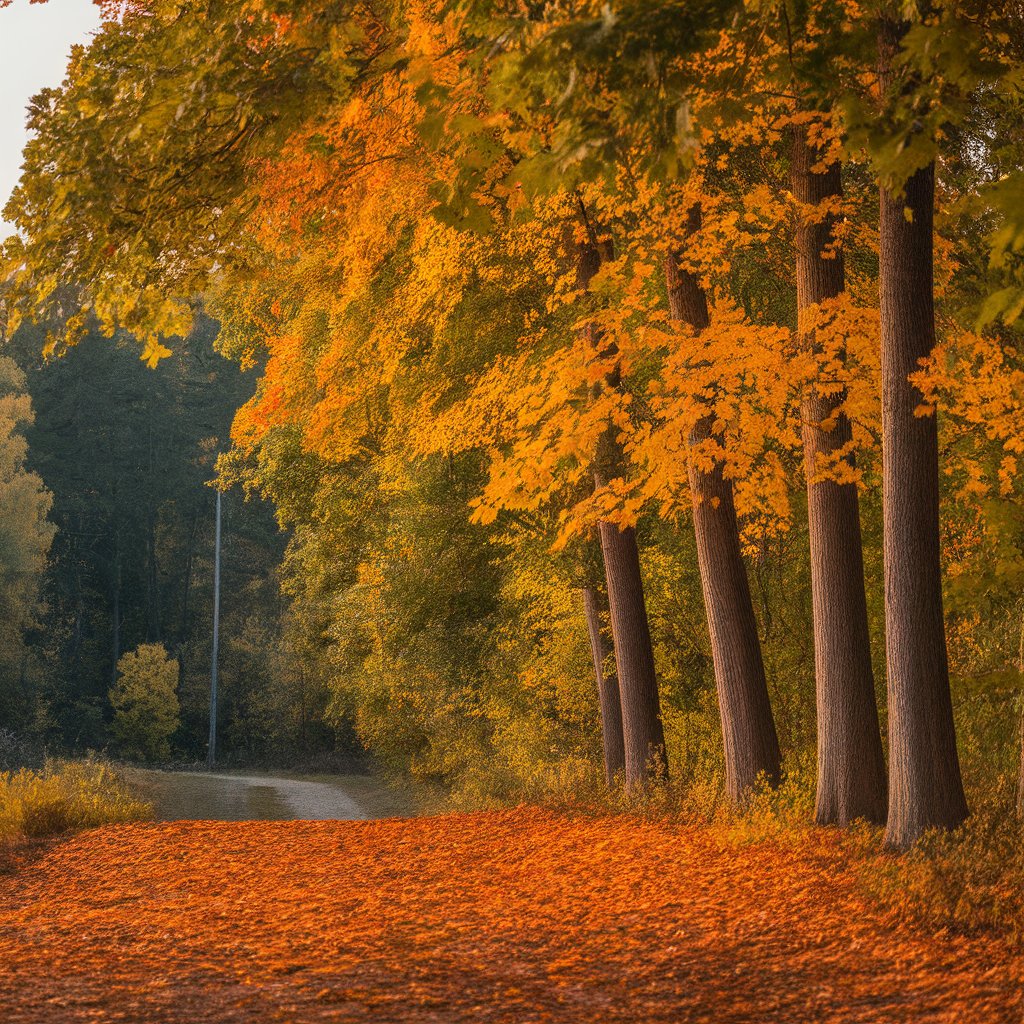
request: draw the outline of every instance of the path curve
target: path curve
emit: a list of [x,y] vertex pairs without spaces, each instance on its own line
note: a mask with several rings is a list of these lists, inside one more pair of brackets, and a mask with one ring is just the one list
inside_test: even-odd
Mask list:
[[266,775],[184,772],[178,774],[188,777],[209,780],[212,785],[232,784],[246,788],[269,789],[276,800],[280,801],[289,812],[288,817],[293,820],[364,820],[369,816],[354,798],[337,785],[325,782]]
[[162,821],[212,821],[363,820],[411,813],[414,808],[402,792],[394,790],[376,777],[364,775],[328,775],[316,777],[284,776],[267,774],[161,770],[127,767],[122,770],[126,779],[139,794],[154,806],[156,818]]

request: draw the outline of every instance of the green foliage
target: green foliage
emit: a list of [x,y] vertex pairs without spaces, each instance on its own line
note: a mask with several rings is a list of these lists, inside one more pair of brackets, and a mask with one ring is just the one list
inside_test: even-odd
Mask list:
[[170,738],[180,725],[180,708],[177,691],[179,668],[177,661],[169,657],[162,645],[145,644],[119,658],[117,668],[119,677],[108,695],[114,711],[113,731],[124,756],[151,761],[166,760],[170,754]]
[[[44,332],[24,325],[6,347],[37,414],[31,419],[27,396],[14,391],[0,402],[12,416],[26,416],[11,436],[26,467],[7,488],[0,480],[0,504],[9,496],[0,530],[0,569],[20,536],[19,570],[0,576],[11,595],[0,630],[0,728],[11,728],[56,750],[102,749],[110,740],[109,691],[120,652],[146,642],[161,642],[180,662],[181,727],[171,740],[175,756],[203,758],[208,728],[215,492],[209,486],[217,453],[227,447],[231,414],[251,394],[252,380],[214,350],[218,324],[202,316],[198,327],[153,372],[140,363],[132,339],[106,340],[93,333],[59,359],[41,360]],[[286,544],[267,501],[249,500],[236,491],[224,495],[220,753],[228,762],[287,763],[315,757],[349,743],[347,727],[326,725],[327,692],[324,677],[284,607],[276,572]],[[41,518],[30,528],[35,500]]]

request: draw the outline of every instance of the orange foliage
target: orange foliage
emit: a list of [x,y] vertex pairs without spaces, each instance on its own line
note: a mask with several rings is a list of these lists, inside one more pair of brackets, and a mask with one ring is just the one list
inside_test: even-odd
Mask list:
[[[748,550],[790,527],[790,494],[802,489],[800,397],[809,390],[838,396],[853,427],[853,444],[818,468],[819,477],[870,485],[877,481],[880,404],[874,191],[851,175],[846,195],[806,209],[791,195],[785,175],[790,132],[796,127],[820,145],[823,162],[844,157],[840,116],[800,110],[797,98],[766,87],[776,66],[794,57],[780,42],[747,40],[728,31],[684,70],[691,81],[685,158],[674,178],[644,164],[654,143],[649,124],[618,124],[620,159],[603,180],[528,196],[508,175],[516,158],[528,159],[556,129],[551,112],[489,111],[476,73],[463,56],[460,18],[425,0],[406,9],[409,25],[399,60],[331,108],[318,113],[259,169],[255,236],[267,264],[254,289],[273,315],[255,325],[269,356],[259,391],[235,422],[234,442],[251,455],[275,427],[294,427],[307,450],[328,461],[346,461],[386,436],[409,459],[477,450],[487,458],[488,482],[472,500],[478,523],[546,508],[558,514],[556,548],[601,520],[632,525],[647,508],[674,522],[689,516],[688,457],[707,468],[719,461],[732,481]],[[923,379],[925,413],[940,399],[964,423],[1000,433],[1007,455],[997,468],[957,463],[964,493],[1012,492],[1022,438],[1007,390],[1020,390],[1011,373],[991,372],[999,344],[975,339],[973,353]],[[792,280],[794,223],[836,217],[835,246],[846,250],[847,292],[796,319]],[[700,278],[711,303],[712,324],[698,339],[668,319],[662,280],[662,259],[676,251]],[[573,248],[581,235],[580,204],[614,237],[616,258],[604,265],[585,296],[576,287]],[[462,165],[483,165],[472,199],[490,216],[490,229],[481,235],[437,214]],[[610,424],[628,458],[622,475],[594,492],[589,477],[596,446]],[[534,290],[526,309],[507,302],[467,333],[462,305],[484,292],[512,294]],[[721,107],[723,74],[745,84],[742,113]],[[688,435],[713,403],[714,435],[692,452]],[[955,269],[948,244],[937,242],[939,291]],[[704,224],[695,236],[685,235],[686,211],[699,202]],[[614,368],[622,373],[622,387],[587,395]],[[983,379],[977,388],[961,388],[956,378],[979,367]],[[603,341],[596,349],[579,336],[586,323],[598,327]],[[384,42],[389,29],[367,17],[366,37]],[[795,45],[813,50],[817,27],[811,22]],[[954,341],[961,353],[973,344],[969,336]],[[799,343],[813,331],[816,348]],[[441,108],[427,97],[444,91]]]
[[1020,1019],[1024,965],[997,941],[930,934],[887,923],[861,899],[834,834],[814,833],[798,849],[766,843],[738,847],[709,831],[617,818],[573,819],[527,807],[513,811],[372,822],[185,823],[107,827],[53,847],[40,862],[0,882],[0,1013],[7,1024],[58,1024],[77,1020],[270,1022],[385,1021],[733,1022],[1006,1022]]

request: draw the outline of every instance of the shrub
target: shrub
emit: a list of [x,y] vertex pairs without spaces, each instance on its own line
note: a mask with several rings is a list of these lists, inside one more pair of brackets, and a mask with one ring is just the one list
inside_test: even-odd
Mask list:
[[136,798],[118,774],[108,765],[94,761],[76,762],[49,761],[42,770],[25,769],[0,774],[0,843],[8,844],[25,839],[38,839],[84,829],[108,823],[140,820],[152,817],[152,807]]
[[850,841],[858,876],[867,893],[903,919],[958,932],[995,931],[1020,941],[1024,940],[1024,826],[1013,814],[1012,805],[1004,793],[996,793],[973,807],[971,817],[954,832],[933,831],[926,833],[910,851],[899,855],[884,850],[881,831],[863,826],[854,832]]
[[113,728],[122,752],[126,757],[152,761],[166,760],[170,755],[170,737],[180,726],[180,707],[177,694],[178,662],[168,656],[163,646],[158,644],[142,644],[135,651],[124,654],[118,662],[118,679],[110,692],[110,701],[115,710]]

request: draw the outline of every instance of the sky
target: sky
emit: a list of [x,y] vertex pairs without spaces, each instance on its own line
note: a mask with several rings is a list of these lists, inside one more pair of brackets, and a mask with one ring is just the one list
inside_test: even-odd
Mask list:
[[[27,136],[25,128],[26,107],[31,97],[44,87],[58,85],[62,80],[72,44],[88,41],[90,32],[99,26],[99,13],[90,0],[50,0],[45,4],[30,4],[28,0],[14,0],[13,6],[0,10],[0,210],[6,202],[20,175],[21,155]],[[0,219],[0,240],[13,229]]]

